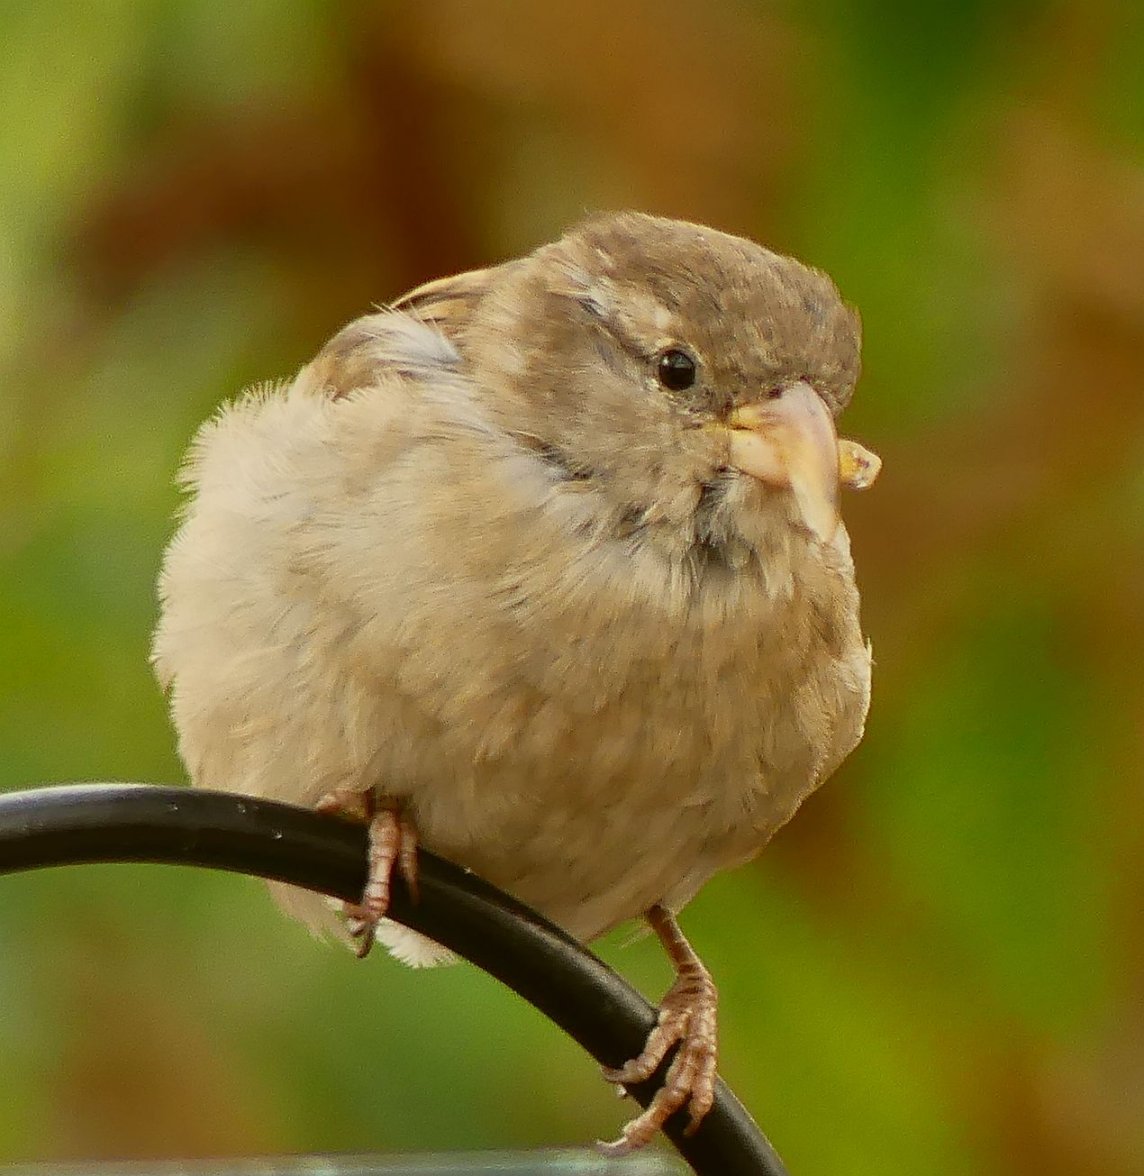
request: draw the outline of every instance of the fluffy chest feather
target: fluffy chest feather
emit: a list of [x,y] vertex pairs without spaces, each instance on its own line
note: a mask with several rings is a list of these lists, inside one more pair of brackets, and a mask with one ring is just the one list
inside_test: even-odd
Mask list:
[[[638,545],[594,545],[516,579],[510,598],[472,596],[455,633],[414,632],[381,696],[406,698],[420,717],[428,706],[436,723],[424,745],[448,756],[447,786],[419,789],[414,781],[441,769],[420,759],[388,772],[408,777],[416,819],[429,844],[468,864],[588,938],[666,898],[681,906],[715,870],[753,856],[858,739],[867,703],[869,655],[860,637],[844,563],[792,570],[790,591],[773,597],[777,569],[715,570],[685,587],[689,574]],[[472,656],[456,658],[458,643]]]

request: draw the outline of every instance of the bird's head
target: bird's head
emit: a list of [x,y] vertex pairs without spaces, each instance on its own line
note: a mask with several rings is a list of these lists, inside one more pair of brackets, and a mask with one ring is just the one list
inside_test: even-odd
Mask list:
[[[469,305],[459,343],[479,387],[498,389],[493,408],[502,424],[549,461],[561,476],[590,483],[628,527],[659,523],[690,528],[699,541],[717,545],[732,534],[745,539],[780,519],[828,543],[837,528],[839,484],[866,485],[876,476],[878,459],[854,442],[838,442],[834,421],[851,397],[860,369],[860,323],[827,275],[745,240],[700,226],[633,213],[598,215],[521,260],[483,273],[479,298]],[[425,288],[448,301],[449,283]]]

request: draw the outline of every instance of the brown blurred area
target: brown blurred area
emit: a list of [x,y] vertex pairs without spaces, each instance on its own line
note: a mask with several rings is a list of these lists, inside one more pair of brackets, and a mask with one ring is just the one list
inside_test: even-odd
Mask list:
[[[469,4],[448,1],[426,6],[349,4],[331,34],[338,67],[319,92],[235,111],[178,111],[143,149],[148,162],[94,203],[76,244],[81,268],[95,294],[115,298],[162,267],[227,242],[253,243],[274,251],[303,314],[356,314],[362,305],[439,275],[487,263],[490,256],[527,250],[595,207],[634,206],[750,232],[781,197],[781,184],[797,146],[793,132],[800,79],[790,52],[796,35],[773,15],[738,13],[733,7],[672,3],[585,3],[575,7],[497,2],[475,21]],[[519,186],[537,197],[531,209],[511,206],[504,196]],[[647,68],[632,68],[634,46]]]
[[[0,688],[0,731],[11,750],[3,786],[85,777],[171,778],[177,770],[146,656],[151,580],[175,500],[168,481],[194,423],[245,382],[288,374],[344,321],[426,279],[527,251],[592,208],[636,207],[741,232],[828,269],[863,313],[868,368],[847,425],[886,460],[877,488],[846,505],[878,670],[867,743],[749,870],[713,884],[684,920],[725,984],[724,1068],[796,1172],[1144,1173],[1144,18],[1112,0],[916,8],[895,0],[798,6],[731,0],[584,0],[579,4],[433,2],[254,7],[230,28],[223,8],[203,3],[120,6],[96,45],[91,21],[51,42],[42,21],[11,17],[27,101],[0,142],[17,249],[0,307],[26,305],[1,334],[0,600],[13,620]],[[19,889],[3,937],[19,958],[0,971],[16,1121],[0,1128],[0,1156],[34,1158],[217,1154],[307,1148],[521,1145],[606,1136],[608,1107],[588,1066],[530,1021],[483,1045],[508,1007],[473,975],[409,977],[388,966],[363,977],[273,920],[268,903],[212,883],[209,910],[193,877],[158,893],[191,928],[145,910],[134,922],[110,876],[89,894],[78,879]],[[64,121],[52,94],[63,85],[86,113],[87,146],[59,131],[38,173],[25,142]],[[538,1072],[556,1086],[548,1104],[528,1112]],[[648,953],[633,968],[653,988],[665,980]],[[33,1028],[59,1047],[50,1065],[35,1046]],[[521,1103],[507,1121],[489,1108]]]

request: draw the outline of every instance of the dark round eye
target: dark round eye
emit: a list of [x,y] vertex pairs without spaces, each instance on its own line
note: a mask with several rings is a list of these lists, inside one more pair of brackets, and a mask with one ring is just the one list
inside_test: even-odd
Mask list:
[[678,348],[672,348],[664,351],[659,357],[657,369],[658,378],[664,387],[672,391],[682,391],[692,386],[695,382],[697,373],[696,362],[686,351]]

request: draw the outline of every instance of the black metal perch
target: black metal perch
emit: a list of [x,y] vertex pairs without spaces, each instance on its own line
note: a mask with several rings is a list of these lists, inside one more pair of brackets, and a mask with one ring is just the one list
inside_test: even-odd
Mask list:
[[[74,784],[38,788],[0,796],[0,874],[53,866],[101,862],[146,862],[197,866],[262,876],[349,900],[359,897],[365,880],[365,829],[309,810],[231,794],[137,784]],[[470,873],[422,850],[419,900],[415,905],[402,885],[396,883],[390,913],[395,919],[441,943],[497,978],[561,1027],[603,1065],[616,1066],[639,1051],[656,1018],[653,1007],[613,971],[548,921]],[[678,1114],[667,1124],[667,1135],[699,1176],[787,1176],[781,1160],[734,1094],[720,1081],[714,1106],[693,1136],[685,1136],[686,1114]],[[645,1107],[663,1080],[663,1068],[650,1080],[630,1090]]]

